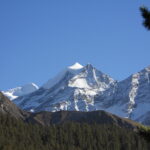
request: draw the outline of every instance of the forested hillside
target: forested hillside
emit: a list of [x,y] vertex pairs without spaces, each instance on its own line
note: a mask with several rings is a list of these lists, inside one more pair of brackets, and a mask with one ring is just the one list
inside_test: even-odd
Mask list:
[[0,150],[134,150],[132,149],[141,150],[146,150],[150,149],[150,144],[141,136],[137,133],[132,130],[121,128],[111,124],[103,125],[94,124],[90,125],[82,123],[70,123],[72,122],[66,124],[45,126],[28,124],[20,120],[16,120],[16,119],[9,116],[0,114]]

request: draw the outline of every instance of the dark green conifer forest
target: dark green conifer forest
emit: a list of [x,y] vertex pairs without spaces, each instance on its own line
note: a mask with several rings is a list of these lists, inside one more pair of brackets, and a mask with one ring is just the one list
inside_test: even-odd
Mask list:
[[118,127],[114,125],[102,125],[94,124],[92,125],[76,123],[68,123],[57,125],[43,126],[24,123],[24,122],[20,120],[16,120],[16,119],[6,115],[0,114],[0,150],[150,150],[150,143],[144,138],[144,134],[140,134],[131,130],[126,129]]

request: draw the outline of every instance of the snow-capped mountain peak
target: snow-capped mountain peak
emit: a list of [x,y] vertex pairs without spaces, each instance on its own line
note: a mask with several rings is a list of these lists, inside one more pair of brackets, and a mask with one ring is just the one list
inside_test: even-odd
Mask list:
[[70,69],[76,70],[81,69],[85,66],[83,66],[77,62],[73,65],[68,67]]
[[[61,72],[55,77],[52,79],[48,80],[42,87],[45,89],[49,89],[51,88],[60,82],[61,82],[61,80],[70,87],[81,88],[91,89],[95,89],[100,90],[101,87],[101,91],[103,91],[110,86],[108,85],[114,83],[114,80],[107,75],[106,75],[100,71],[99,71],[90,64],[88,64],[85,66],[80,65],[79,63],[75,63],[75,64],[69,67],[68,67]],[[65,82],[64,81],[66,80],[66,82]],[[64,79],[65,77],[65,80]]]
[[28,84],[27,84],[23,86],[22,87],[22,92],[24,92],[24,94],[32,92],[40,88],[34,83],[30,83]]
[[103,73],[95,68],[90,64],[88,64],[85,66],[80,65],[79,63],[75,63],[75,64],[69,67],[68,67],[61,72],[54,78],[49,80],[38,90],[34,93],[30,95],[30,94],[26,96],[16,99],[14,102],[20,106],[24,109],[29,110],[39,111],[43,109],[46,110],[50,111],[65,110],[95,110],[94,101],[94,96],[101,92],[101,93],[116,83],[116,81],[111,78],[107,75]]
[[115,81],[107,75],[103,73],[95,68],[90,64],[88,64],[84,67],[83,67],[81,72],[72,78],[71,79],[69,82],[69,86],[72,87],[80,88],[93,89],[91,90],[95,89],[99,91],[103,91],[108,88],[109,85],[110,87],[110,84],[114,84]]
[[34,83],[30,83],[23,86],[21,86],[11,89],[10,89],[6,91],[3,91],[1,92],[11,100],[13,100],[21,96],[32,93],[33,92],[34,92],[40,88]]
[[50,89],[51,88],[61,81],[66,75],[70,74],[70,77],[76,76],[75,75],[80,73],[84,67],[85,66],[80,65],[79,63],[75,63],[74,65],[68,67],[59,73],[53,78],[48,80],[42,87],[45,89]]

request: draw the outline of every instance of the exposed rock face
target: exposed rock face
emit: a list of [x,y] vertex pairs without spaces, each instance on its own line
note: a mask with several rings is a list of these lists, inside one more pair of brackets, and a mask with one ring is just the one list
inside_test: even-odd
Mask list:
[[18,119],[25,119],[26,115],[27,117],[28,115],[29,114],[21,110],[13,103],[5,96],[0,92],[0,113],[7,114],[14,117]]

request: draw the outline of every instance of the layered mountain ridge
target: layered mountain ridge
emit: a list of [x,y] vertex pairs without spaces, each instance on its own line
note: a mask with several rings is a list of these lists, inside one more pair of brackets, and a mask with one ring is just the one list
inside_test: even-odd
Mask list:
[[27,112],[17,107],[16,105],[0,92],[0,116],[3,118],[9,119],[14,118],[18,120],[22,121],[26,123],[39,124],[39,125],[48,126],[55,124],[56,125],[60,124],[73,123],[77,123],[84,124],[82,123],[91,124],[98,124],[100,125],[105,124],[109,125],[109,124],[137,131],[141,125],[131,120],[122,118],[107,112],[101,110],[97,111],[86,112],[72,111],[66,111],[48,112],[44,111],[35,113]]
[[13,100],[13,102],[23,109],[29,111],[33,112],[48,111],[53,111],[53,112],[62,110],[77,111],[84,111],[105,110],[109,112],[113,113],[122,117],[133,119],[146,124],[150,124],[150,121],[146,122],[149,113],[150,107],[150,67],[145,68],[139,72],[132,75],[126,79],[119,82],[113,79],[109,76],[105,74],[98,70],[90,64],[83,66],[76,62],[74,65],[67,68],[60,73],[55,78],[50,80],[38,89],[32,93],[21,96]]
[[2,91],[3,94],[7,96],[10,100],[13,100],[21,96],[29,94],[39,89],[39,87],[34,83],[28,83],[28,84],[14,88],[10,89],[6,91]]

